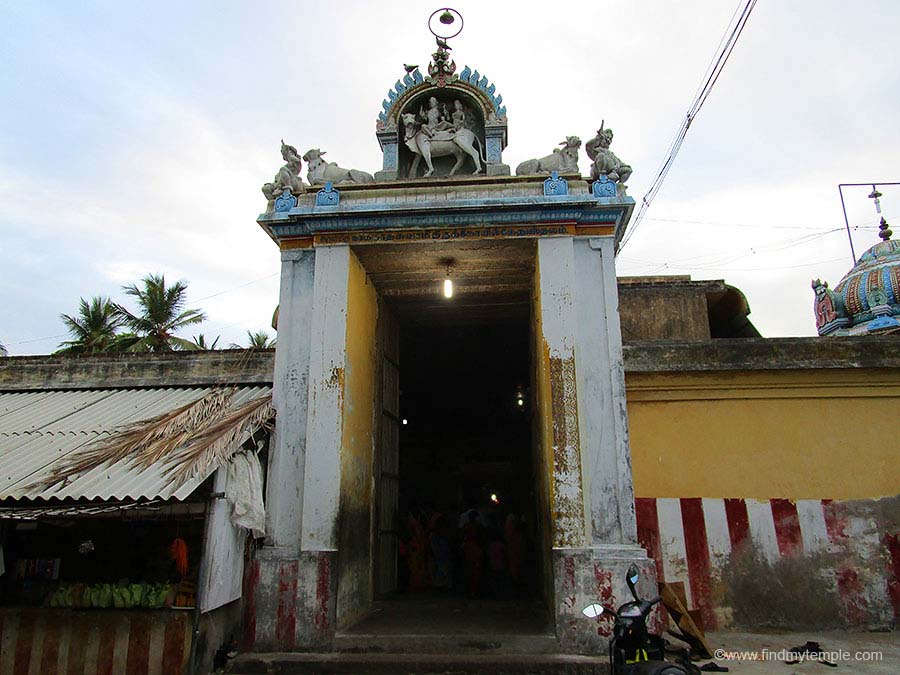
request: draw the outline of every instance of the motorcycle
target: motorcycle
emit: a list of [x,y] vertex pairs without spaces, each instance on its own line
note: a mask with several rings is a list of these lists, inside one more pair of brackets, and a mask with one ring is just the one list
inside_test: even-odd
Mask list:
[[613,634],[609,641],[610,675],[687,675],[690,671],[679,665],[665,660],[665,642],[661,635],[650,634],[646,624],[648,615],[654,606],[662,600],[659,596],[649,600],[640,598],[635,587],[640,575],[637,568],[633,563],[626,573],[626,581],[634,600],[623,604],[617,610],[595,603],[583,608],[582,613],[589,618],[598,618],[602,616],[614,616]]

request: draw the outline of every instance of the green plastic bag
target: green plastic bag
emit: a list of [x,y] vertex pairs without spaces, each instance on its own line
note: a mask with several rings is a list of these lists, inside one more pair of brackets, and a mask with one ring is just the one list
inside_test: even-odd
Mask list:
[[101,584],[100,587],[99,600],[99,604],[95,605],[96,607],[105,608],[109,608],[113,606],[113,590],[111,584]]
[[131,607],[138,607],[142,606],[142,601],[144,588],[143,584],[131,584],[129,588],[130,595],[131,599]]

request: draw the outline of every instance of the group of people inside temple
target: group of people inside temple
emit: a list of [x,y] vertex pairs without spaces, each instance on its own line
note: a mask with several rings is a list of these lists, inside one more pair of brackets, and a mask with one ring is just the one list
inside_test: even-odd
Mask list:
[[440,511],[430,507],[412,507],[403,518],[400,543],[399,588],[413,593],[433,589],[474,598],[508,599],[517,596],[530,585],[534,565],[533,550],[526,521],[516,513],[484,508],[471,508],[460,513]]

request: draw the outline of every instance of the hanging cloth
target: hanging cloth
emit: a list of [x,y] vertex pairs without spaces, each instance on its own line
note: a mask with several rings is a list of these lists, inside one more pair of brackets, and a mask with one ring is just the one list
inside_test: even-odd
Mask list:
[[265,536],[265,515],[262,482],[262,469],[256,453],[249,451],[235,454],[229,463],[227,471],[226,496],[232,507],[231,521],[235,525],[249,530],[254,538],[259,538]]

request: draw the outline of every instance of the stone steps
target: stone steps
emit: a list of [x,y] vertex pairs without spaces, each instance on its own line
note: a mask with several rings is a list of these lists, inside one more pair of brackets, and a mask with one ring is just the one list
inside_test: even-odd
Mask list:
[[558,650],[558,644],[555,636],[551,634],[492,634],[484,636],[475,634],[471,635],[398,634],[367,634],[355,632],[343,634],[339,632],[332,643],[332,651],[341,653],[446,654],[555,654]]
[[609,669],[605,656],[594,657],[556,654],[480,654],[362,653],[330,652],[326,653],[266,653],[242,654],[230,662],[226,672],[235,675],[506,675],[606,675]]

